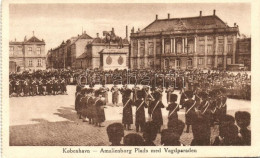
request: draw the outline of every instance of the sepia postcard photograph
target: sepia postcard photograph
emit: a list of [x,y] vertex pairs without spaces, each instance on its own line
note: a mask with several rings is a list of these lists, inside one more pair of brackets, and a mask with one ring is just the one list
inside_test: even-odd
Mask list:
[[243,157],[260,156],[259,135],[259,87],[258,79],[259,39],[259,3],[255,1],[189,1],[185,2],[177,1],[132,1],[110,1],[106,2],[82,1],[13,1],[4,0],[2,6],[2,95],[2,156],[7,158],[20,157],[177,157]]

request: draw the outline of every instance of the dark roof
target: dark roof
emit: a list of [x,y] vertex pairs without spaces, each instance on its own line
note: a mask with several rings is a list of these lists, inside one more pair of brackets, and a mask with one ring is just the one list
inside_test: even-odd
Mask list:
[[86,58],[88,56],[87,52],[85,52],[78,57],[76,58],[79,59]]
[[73,42],[72,40],[71,46],[73,44],[80,39],[94,39],[92,37],[85,33],[81,34],[83,35],[80,35],[77,37],[76,38]]
[[220,28],[224,28],[229,27],[217,16],[211,15],[213,16],[208,16],[180,18],[160,19],[156,20],[147,26],[147,27],[140,31],[141,32],[151,32],[170,31],[178,30],[197,29],[209,29]]
[[98,37],[96,38],[94,38],[92,42],[93,43],[104,43],[102,39]]
[[25,42],[39,42],[43,43],[45,42],[40,40],[36,37],[34,36],[32,37],[28,40]]

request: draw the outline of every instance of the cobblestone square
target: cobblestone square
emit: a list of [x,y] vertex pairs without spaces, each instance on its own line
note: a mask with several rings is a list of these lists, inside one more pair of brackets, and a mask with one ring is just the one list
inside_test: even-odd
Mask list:
[[[111,107],[111,93],[109,93],[109,104],[105,110],[106,120],[104,123],[104,127],[95,127],[87,122],[83,122],[82,119],[78,119],[74,109],[75,93],[76,86],[68,86],[68,95],[45,96],[23,97],[14,97],[10,98],[10,145],[15,146],[24,146],[22,145],[31,146],[105,146],[110,144],[107,137],[106,128],[109,124],[122,121],[122,106],[116,107]],[[250,111],[250,101],[228,99],[227,103],[228,107],[228,114],[234,115],[235,112],[239,110],[244,111]],[[181,137],[182,144],[189,145],[192,139],[192,133],[183,133]],[[164,122],[163,128],[167,128],[167,117],[168,111],[165,109],[162,110]],[[184,111],[183,109],[178,112],[179,119],[185,121]],[[216,125],[212,130],[212,139],[218,134]],[[129,131],[125,131],[125,135],[129,133],[135,133],[135,126],[132,125],[133,130]],[[160,134],[158,134],[156,140],[156,145],[160,145]],[[166,107],[167,105],[165,92],[163,95],[163,102]],[[135,113],[135,109],[133,106],[133,114]],[[175,91],[176,94],[179,94],[179,91]],[[112,84],[107,86],[111,88]],[[121,94],[119,99],[121,101]],[[143,135],[140,132],[138,134]],[[146,115],[147,117],[147,110]]]

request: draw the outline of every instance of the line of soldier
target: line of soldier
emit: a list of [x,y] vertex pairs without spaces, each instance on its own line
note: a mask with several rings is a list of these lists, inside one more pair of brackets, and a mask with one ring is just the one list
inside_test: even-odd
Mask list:
[[79,118],[80,119],[81,119],[85,122],[89,121],[89,124],[92,124],[99,127],[103,127],[102,124],[105,120],[105,113],[104,108],[106,108],[106,102],[104,97],[102,97],[102,93],[103,93],[101,89],[97,89],[95,90],[91,85],[90,88],[82,88],[80,91],[78,90],[75,95],[76,96],[75,103],[75,109]]
[[[227,116],[227,106],[226,102],[227,100],[225,88],[215,89],[208,92],[203,90],[198,87],[196,89],[183,91],[182,92],[180,100],[180,104],[176,103],[178,98],[177,94],[173,94],[174,90],[174,86],[170,85],[165,91],[167,95],[167,101],[168,105],[166,109],[169,111],[168,116],[168,124],[167,122],[168,129],[175,129],[178,125],[178,112],[180,108],[185,108],[186,133],[189,133],[192,127],[193,139],[191,145],[210,145],[211,127],[219,125],[219,130],[223,132],[222,126],[227,124],[225,118],[233,116]],[[163,89],[160,85],[158,88],[150,88],[146,85],[141,89],[136,85],[131,89],[124,85],[120,90],[116,84],[111,88],[112,93],[117,91],[117,97],[120,91],[122,94],[123,111],[122,122],[125,130],[131,130],[131,126],[133,123],[133,116],[132,107],[136,106],[135,117],[136,132],[144,132],[144,126],[147,121],[152,121],[155,126],[154,129],[157,133],[161,133],[161,128],[163,124],[162,110],[161,109],[166,107],[162,102],[162,95]],[[110,90],[104,86],[95,91],[95,99],[90,99],[89,90],[93,92],[93,84],[90,89],[84,88],[76,98],[76,111],[83,116],[84,122],[86,115],[89,120],[89,122],[100,126],[100,123],[105,122],[104,111],[104,106],[107,102],[107,92]],[[84,95],[84,93],[87,99],[80,99],[83,102],[81,108],[77,108],[79,96]],[[79,109],[88,109],[85,116]],[[145,108],[148,108],[148,120],[146,120]],[[87,113],[92,110],[93,117],[89,117]],[[94,102],[89,100],[102,100],[102,102]],[[96,114],[95,110],[97,111],[101,111],[102,115]],[[230,142],[230,145],[237,145],[233,142]],[[102,121],[90,121],[93,120],[100,120],[100,116]],[[133,93],[133,97],[131,99],[131,93]],[[114,101],[113,104],[118,105]],[[92,105],[96,108],[91,108]],[[218,143],[214,144],[218,146]]]
[[67,93],[67,83],[66,76],[62,74],[60,75],[56,74],[50,75],[41,75],[34,73],[32,74],[26,73],[22,74],[11,74],[9,80],[9,97],[13,97],[13,96],[17,97],[24,96],[48,95],[68,94]]
[[205,72],[197,70],[198,71],[177,71],[171,70],[165,71],[143,70],[129,70],[131,71],[123,70],[116,70],[114,71],[91,71],[85,74],[86,76],[85,80],[86,84],[100,84],[105,82],[107,84],[112,84],[116,81],[126,84],[148,84],[151,86],[160,86],[168,88],[169,84],[174,83],[175,89],[180,89],[184,86],[195,86],[206,87],[212,89],[220,88],[225,86],[227,93],[228,97],[233,98],[251,100],[251,76],[246,73],[237,73],[236,75],[230,72],[222,71],[213,71]]

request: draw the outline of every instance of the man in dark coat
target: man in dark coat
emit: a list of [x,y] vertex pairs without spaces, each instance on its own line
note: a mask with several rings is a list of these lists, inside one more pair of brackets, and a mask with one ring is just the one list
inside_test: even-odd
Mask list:
[[177,99],[178,96],[176,94],[172,94],[168,97],[170,97],[169,103],[170,101],[170,103],[166,109],[167,110],[169,111],[168,118],[168,128],[171,129],[169,128],[174,128],[174,125],[175,127],[177,120],[178,122],[178,116],[177,112],[179,111],[179,105],[176,103]]
[[37,81],[35,77],[34,77],[31,82],[30,88],[30,92],[31,94],[29,95],[33,96],[37,95]]
[[155,91],[153,96],[155,100],[151,102],[148,108],[148,112],[153,122],[156,124],[157,128],[157,132],[161,133],[160,132],[161,129],[160,129],[163,124],[163,121],[161,108],[164,108],[164,106],[162,102],[161,100],[160,102],[161,94],[159,92]]
[[131,130],[131,124],[133,124],[132,106],[134,104],[132,100],[131,98],[130,100],[130,96],[132,91],[130,89],[126,89],[124,92],[124,97],[122,98],[123,108],[123,114],[122,123],[124,124],[124,128],[128,130]]
[[96,125],[100,127],[102,127],[102,122],[106,121],[105,120],[105,112],[104,110],[105,106],[104,108],[105,102],[105,98],[102,99],[102,95],[100,90],[96,90],[95,93],[95,98],[94,102],[96,113],[95,117],[94,115],[95,125]]
[[187,96],[188,100],[184,102],[183,106],[185,107],[185,119],[187,127],[186,129],[186,133],[189,133],[190,125],[192,125],[193,121],[193,118],[195,114],[195,111],[196,101],[192,99],[193,97],[193,92],[191,91],[186,91],[185,94]]
[[143,128],[145,123],[145,109],[143,109],[148,107],[148,106],[144,101],[144,91],[140,90],[138,90],[137,93],[137,99],[134,104],[136,107],[136,118],[135,122],[136,128],[136,132],[139,132],[139,128],[141,128],[141,132],[143,132]]

